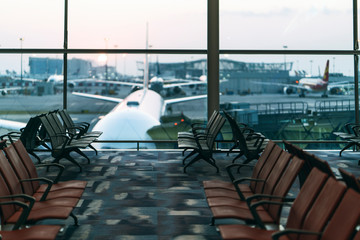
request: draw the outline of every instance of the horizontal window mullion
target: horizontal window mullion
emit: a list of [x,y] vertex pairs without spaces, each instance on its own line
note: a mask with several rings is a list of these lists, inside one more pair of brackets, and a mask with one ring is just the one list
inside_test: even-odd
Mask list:
[[[61,54],[65,53],[72,54],[94,54],[98,53],[119,54],[123,53],[132,54],[207,54],[207,50],[201,49],[66,49],[39,49],[35,48],[29,49],[0,49],[0,54],[31,54],[35,53],[40,54]],[[219,50],[219,54],[232,54],[255,55],[281,55],[285,54],[292,55],[355,55],[359,55],[360,51],[356,50],[236,50],[230,49],[228,50]]]

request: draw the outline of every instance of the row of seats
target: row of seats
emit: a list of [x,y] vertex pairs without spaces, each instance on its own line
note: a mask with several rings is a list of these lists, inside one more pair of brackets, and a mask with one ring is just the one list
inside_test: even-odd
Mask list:
[[29,119],[27,125],[19,132],[12,132],[0,137],[1,139],[8,138],[12,141],[15,139],[20,139],[28,152],[40,161],[40,159],[34,152],[40,145],[51,151],[51,155],[55,158],[54,163],[58,163],[63,158],[68,160],[79,167],[81,173],[82,167],[70,154],[71,152],[75,152],[86,158],[89,164],[90,160],[81,150],[88,147],[93,149],[97,155],[97,151],[91,144],[103,133],[97,131],[89,132],[89,124],[85,122],[78,123],[74,123],[66,110],[57,111],[57,110],[44,114],[38,115]]
[[[300,155],[287,152],[274,143],[270,141],[254,167],[251,178],[241,177],[241,170],[250,165],[242,164],[233,164],[227,167],[230,181],[209,180],[203,182],[206,198],[213,215],[212,224],[221,219],[240,219],[257,227],[237,224],[217,225],[223,239],[280,239],[322,239],[360,239],[360,234],[356,230],[360,217],[360,194],[346,180],[346,184],[335,178],[327,163],[302,150]],[[291,206],[284,231],[274,230],[268,230],[270,223],[273,227],[279,225],[282,207],[290,203],[291,201]],[[305,176],[296,198],[289,198],[287,194],[295,179],[301,172]],[[341,168],[340,172],[349,177],[343,177],[354,180],[359,187],[359,180]],[[286,142],[289,149],[294,146]],[[244,184],[246,180],[250,184]]]
[[[58,232],[62,226],[46,225],[34,225],[39,221],[46,219],[57,219],[64,220],[72,216],[75,225],[78,225],[77,217],[72,213],[81,198],[87,183],[86,181],[75,180],[63,182],[58,182],[64,169],[62,165],[56,163],[36,165],[44,167],[52,166],[59,169],[59,173],[54,181],[38,176],[36,168],[20,139],[0,150],[0,204],[2,229],[0,233],[3,239],[37,239],[41,240],[50,239],[55,239]],[[45,184],[40,184],[40,181],[45,182]],[[29,225],[33,225],[27,228],[24,227]],[[12,229],[8,228],[12,225]]]
[[[192,123],[190,132],[178,132],[178,147],[183,149],[183,155],[188,150],[192,151],[183,159],[184,171],[191,165],[200,160],[203,160],[216,168],[217,172],[219,172],[219,168],[217,167],[215,159],[213,157],[213,153],[215,150],[215,140],[224,124],[226,118],[228,121],[232,131],[234,145],[230,148],[229,155],[236,147],[239,151],[238,155],[232,160],[233,163],[237,159],[243,156],[245,157],[244,164],[259,158],[262,151],[263,151],[269,140],[265,138],[262,134],[254,132],[255,131],[244,124],[239,125],[231,115],[225,111],[222,112],[225,118],[219,113],[221,112],[215,110],[206,125],[198,123]],[[192,157],[192,158],[187,164],[186,161]]]

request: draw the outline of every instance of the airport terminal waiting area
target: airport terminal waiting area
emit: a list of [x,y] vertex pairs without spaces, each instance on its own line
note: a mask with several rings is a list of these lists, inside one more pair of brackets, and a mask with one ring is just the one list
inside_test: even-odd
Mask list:
[[[33,196],[26,200],[17,200],[33,207],[29,210],[25,207],[23,211],[10,205],[1,205],[3,222],[1,233],[4,239],[176,239],[273,239],[277,239],[278,229],[296,228],[317,233],[321,235],[305,235],[303,239],[311,239],[315,236],[321,239],[359,239],[357,232],[357,225],[360,219],[360,200],[358,180],[358,163],[360,153],[346,150],[339,158],[339,151],[302,151],[294,145],[287,146],[283,143],[275,143],[270,141],[258,160],[249,162],[253,167],[240,165],[244,158],[235,161],[238,165],[227,168],[238,153],[217,152],[213,154],[220,171],[203,161],[195,162],[184,174],[182,161],[184,157],[180,150],[158,151],[99,151],[97,155],[92,149],[83,151],[90,158],[90,163],[83,157],[74,153],[73,157],[78,161],[82,168],[80,173],[78,167],[66,159],[58,162],[64,166],[64,170],[57,184],[53,185],[46,198],[42,200],[46,187],[42,188],[33,183],[26,186],[23,180],[20,184],[19,175],[27,173],[24,169],[31,169],[31,163],[23,161],[29,156],[17,141],[12,144],[6,143],[7,147],[0,154],[1,165],[0,196],[24,192]],[[39,177],[57,179],[59,168],[35,168]],[[50,163],[55,159],[47,152],[38,152],[41,164]],[[21,218],[20,214],[29,213],[17,230],[10,231],[17,222],[14,216]],[[286,197],[286,199],[267,197],[252,197],[256,194],[263,194]],[[236,184],[230,183],[231,179],[254,178],[258,180],[240,181]],[[248,206],[258,203],[257,214]],[[260,204],[261,201],[277,202],[275,204]],[[0,201],[3,203],[16,200],[11,198]],[[278,207],[280,202],[288,203],[282,208]],[[35,158],[31,157],[34,164],[38,162]],[[21,160],[23,164],[21,172]]]

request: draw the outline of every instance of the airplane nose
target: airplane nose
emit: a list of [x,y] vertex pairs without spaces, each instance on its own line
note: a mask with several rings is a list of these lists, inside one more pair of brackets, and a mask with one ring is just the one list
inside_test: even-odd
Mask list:
[[[145,113],[134,109],[128,109],[128,110],[116,112],[117,111],[112,112],[107,115],[96,124],[93,130],[96,131],[102,131],[103,133],[98,140],[151,140],[151,138],[147,132],[152,127],[161,124],[157,120]],[[138,144],[134,143],[99,143],[99,148],[136,148]],[[140,147],[145,148],[155,148],[155,144],[141,144]]]

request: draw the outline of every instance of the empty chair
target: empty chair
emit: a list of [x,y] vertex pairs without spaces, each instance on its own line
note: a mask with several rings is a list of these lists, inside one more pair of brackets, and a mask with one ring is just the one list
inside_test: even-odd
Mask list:
[[11,132],[4,135],[0,138],[8,137],[12,142],[15,139],[20,139],[23,143],[27,152],[36,158],[39,163],[40,163],[40,159],[39,157],[34,151],[38,146],[42,146],[48,149],[49,149],[49,146],[43,141],[39,135],[39,133],[41,130],[41,122],[38,115],[34,117],[31,117],[24,128],[20,129],[20,132]]
[[[259,172],[254,174],[257,176],[253,178],[239,178],[232,181],[234,187],[236,191],[231,190],[233,189],[221,188],[205,188],[205,194],[208,200],[211,197],[231,197],[237,199],[245,200],[244,192],[257,193],[261,193],[263,189],[264,184],[269,176],[280,156],[284,152],[279,146],[275,145],[273,150],[271,154],[264,164],[264,166],[260,169],[255,168],[254,171]],[[248,184],[243,182],[251,182]],[[286,157],[286,155],[283,156]]]
[[[231,190],[236,191],[236,190],[233,183],[234,182],[236,177],[233,175],[232,170],[234,168],[238,168],[239,174],[237,175],[241,176],[240,174],[240,170],[239,168],[246,167],[252,167],[253,169],[251,178],[255,179],[261,171],[263,167],[267,161],[269,157],[274,157],[278,158],[281,152],[281,148],[277,146],[276,148],[275,145],[276,145],[273,141],[269,141],[268,145],[266,147],[261,155],[259,159],[256,163],[255,166],[251,165],[246,166],[242,164],[232,164],[226,167],[230,180],[231,181],[213,180],[207,180],[203,181],[203,185],[204,189],[219,188],[227,189]],[[243,186],[239,187],[242,191],[246,189],[246,191],[250,191],[249,187],[250,188],[254,188],[256,184],[256,182],[252,182],[251,181],[250,186],[247,184],[242,184]],[[279,150],[277,151],[273,150],[275,149]]]
[[[81,197],[83,193],[84,189],[68,188],[59,189],[52,188],[53,182],[48,179],[44,178],[31,178],[17,153],[14,147],[11,145],[4,149],[8,162],[2,158],[0,164],[0,170],[4,177],[10,185],[17,184],[15,183],[20,181],[23,192],[28,195],[35,197],[35,199],[43,201],[46,200],[54,200],[50,202],[59,206],[64,206],[75,207],[77,203]],[[39,181],[44,181],[48,184],[45,184],[46,188],[40,189]],[[31,182],[36,182],[39,184],[32,185]],[[9,191],[15,190],[17,188],[13,187]]]
[[[52,187],[51,188],[52,190],[67,189],[85,189],[86,185],[87,185],[87,181],[79,180],[71,180],[60,182],[59,181],[60,178],[64,168],[62,165],[50,163],[44,164],[39,164],[35,166],[29,155],[27,153],[21,141],[17,141],[11,144],[16,149],[16,151],[28,173],[30,178],[34,178],[34,179],[39,177],[37,171],[36,167],[44,167],[55,166],[59,168],[59,172],[57,176],[53,181]],[[37,190],[36,191],[40,192],[44,192],[46,189],[46,185],[42,185],[37,181],[32,181],[33,188]]]
[[246,134],[240,129],[236,121],[225,111],[224,110],[224,114],[228,121],[229,121],[235,141],[237,147],[239,148],[240,152],[233,160],[234,163],[234,161],[242,156],[246,156],[246,160],[243,163],[245,164],[251,161],[259,158],[262,151],[263,151],[267,144],[269,140],[267,139],[262,135],[258,133],[251,132]]
[[57,235],[61,228],[61,226],[51,225],[34,225],[33,227],[20,229],[9,231],[0,230],[0,235],[2,238],[0,239],[7,240],[51,240],[55,239]]
[[82,122],[76,123],[74,122],[69,114],[66,109],[65,109],[58,111],[58,112],[62,120],[64,125],[69,132],[74,135],[77,135],[77,138],[84,137],[93,137],[97,138],[103,133],[100,131],[93,131],[89,132],[89,130],[90,124],[86,122]]
[[185,173],[187,168],[199,160],[203,160],[216,168],[217,172],[219,172],[219,168],[217,166],[214,158],[213,157],[213,152],[215,148],[215,140],[225,122],[225,118],[224,118],[219,114],[212,127],[206,134],[196,137],[193,139],[178,139],[178,144],[179,148],[194,149],[190,156],[195,155],[195,157],[190,160],[184,167],[184,171]]
[[79,149],[84,149],[88,147],[91,142],[87,141],[82,141],[75,139],[73,139],[63,132],[59,132],[57,128],[53,128],[46,115],[41,115],[40,119],[50,139],[51,145],[51,154],[55,159],[53,162],[57,163],[64,158],[68,160],[74,164],[79,167],[80,172],[82,171],[82,167],[69,153],[75,152],[79,154],[87,159],[88,163],[90,163],[90,159]]
[[[6,207],[10,208],[3,214],[8,214],[9,210],[13,209],[14,206],[21,208],[21,214],[17,221],[14,225],[11,230],[0,230],[0,239],[9,240],[51,240],[55,239],[61,227],[62,226],[50,225],[37,225],[30,227],[25,227],[21,229],[19,228],[25,225],[28,220],[27,219],[29,215],[32,210],[33,203],[33,199],[28,199],[29,203],[19,202],[21,201],[12,200],[13,196],[2,196],[2,201],[0,201],[0,206]],[[2,220],[4,219],[2,215]],[[4,224],[4,222],[1,223]]]
[[[5,180],[3,176],[3,170],[0,179],[0,199],[2,199],[0,202],[3,202],[10,198],[10,200],[19,199],[25,202],[30,202],[31,210],[26,218],[25,224],[32,224],[45,219],[60,219],[64,220],[71,216],[74,220],[76,226],[78,223],[76,216],[72,212],[74,207],[59,206],[46,201],[40,202],[35,202],[35,198],[31,196],[23,194],[19,182],[14,182],[10,177]],[[19,218],[23,218],[23,211],[15,206],[17,205],[11,204],[13,205],[1,206],[1,213],[2,211],[1,219],[3,224],[14,224],[18,222]],[[1,151],[0,154],[1,161],[4,161],[5,156]]]
[[[284,232],[280,232],[273,230],[260,229],[242,225],[220,225],[219,228],[221,235],[224,240],[235,239],[241,240],[242,239],[253,240],[271,239],[275,238],[279,235],[289,233],[293,233],[292,229],[305,230],[305,231],[318,232],[315,236],[307,235],[303,235],[298,238],[299,235],[293,234],[280,239],[318,239],[318,236],[327,237],[321,239],[352,239],[352,237],[344,238],[340,235],[349,236],[351,236],[359,220],[360,206],[356,201],[359,201],[359,195],[352,190],[346,192],[346,186],[333,178],[329,178],[328,175],[314,168],[307,179],[291,207],[285,230]],[[349,225],[345,217],[348,213],[351,215]],[[336,224],[338,220],[343,221],[337,227]],[[334,230],[339,232],[329,237]],[[354,213],[351,213],[351,207],[354,207]],[[345,227],[345,233],[341,231],[343,226]],[[270,205],[270,200],[265,202]],[[345,210],[344,214],[340,213]]]
[[[282,206],[277,204],[269,205],[265,205],[261,206],[261,211],[256,211],[255,209],[249,208],[244,208],[244,204],[240,207],[239,207],[235,204],[230,206],[228,205],[222,206],[218,206],[210,207],[213,215],[212,222],[213,224],[216,219],[224,219],[229,218],[240,219],[250,223],[256,223],[260,227],[265,228],[265,223],[279,224],[281,210]],[[297,176],[303,164],[303,160],[296,157],[294,157],[286,169],[281,176],[281,182],[278,177],[271,178],[273,182],[277,182],[274,184],[270,183],[264,186],[265,190],[262,195],[253,195],[252,197],[248,197],[246,201],[249,207],[251,207],[251,200],[256,200],[257,204],[260,199],[266,199],[270,196],[275,196],[274,201],[282,202],[282,198],[286,197],[286,196]]]

